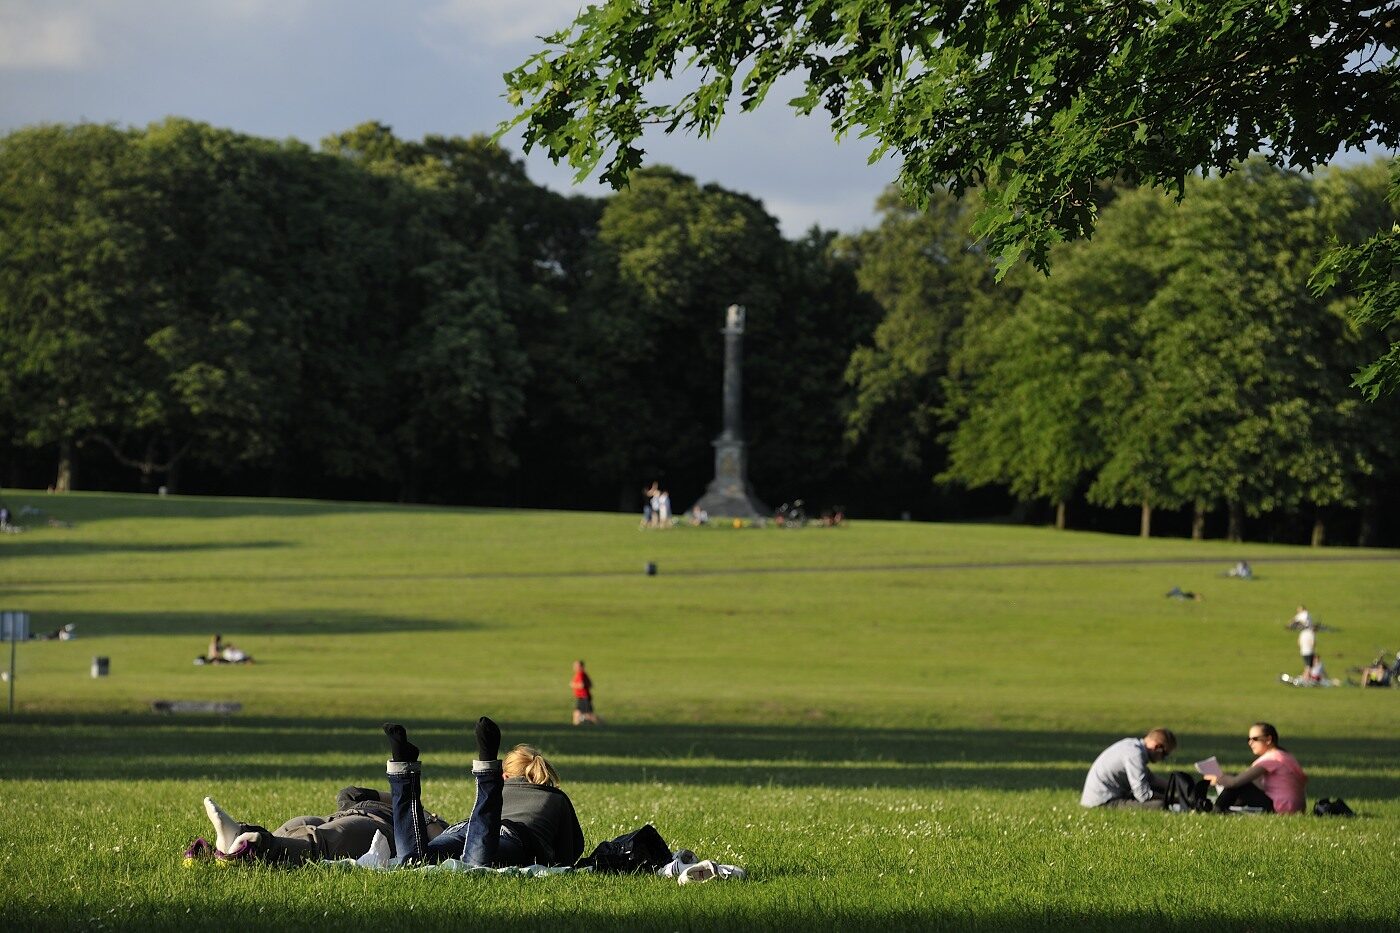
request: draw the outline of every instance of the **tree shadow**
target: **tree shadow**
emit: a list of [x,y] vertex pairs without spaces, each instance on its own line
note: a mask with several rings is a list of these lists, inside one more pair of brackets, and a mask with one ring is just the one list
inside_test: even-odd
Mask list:
[[308,609],[295,612],[143,612],[139,613],[50,611],[31,614],[31,632],[40,633],[72,623],[76,628],[76,643],[97,637],[156,636],[195,636],[202,640],[191,652],[196,654],[213,633],[241,637],[253,635],[260,637],[394,633],[439,630],[467,630],[481,626],[471,621],[444,621],[420,618],[372,615],[338,609]]
[[[60,540],[45,537],[21,536],[19,540],[5,545],[5,556],[11,558],[45,558],[52,557],[67,558],[96,555],[135,554],[173,554],[215,551],[266,550],[291,547],[289,542],[273,540],[231,543],[217,542],[194,542],[130,543]],[[82,579],[62,582],[83,582]]]
[[[1384,909],[1370,904],[1339,905],[1322,918],[1301,918],[1270,902],[1243,907],[1244,917],[1205,909],[1136,907],[1107,903],[1093,907],[1050,905],[1029,889],[1020,899],[1025,904],[990,908],[981,898],[969,898],[964,906],[877,906],[857,897],[841,903],[828,894],[802,898],[760,897],[740,886],[708,892],[698,907],[695,894],[673,885],[659,890],[656,878],[595,876],[581,881],[591,893],[581,896],[578,885],[571,885],[566,896],[552,898],[546,893],[513,899],[505,891],[550,885],[538,880],[468,876],[458,879],[442,877],[434,888],[449,887],[461,896],[425,896],[419,887],[405,893],[402,880],[384,874],[343,883],[344,875],[327,875],[320,896],[278,890],[282,906],[304,931],[409,928],[418,931],[461,931],[466,915],[471,926],[501,931],[578,929],[598,931],[672,929],[692,931],[747,929],[786,930],[956,930],[977,933],[1004,933],[1009,930],[1150,931],[1157,933],[1230,933],[1279,928],[1301,931],[1384,928]],[[198,917],[201,930],[240,930],[267,925],[260,900],[240,903],[180,891],[161,904],[147,904],[104,918],[104,928],[188,931],[191,915]],[[16,905],[0,905],[0,924],[9,929],[64,929]],[[616,890],[623,901],[599,907],[588,903]],[[642,908],[626,906],[639,888],[650,892]],[[497,897],[481,897],[483,885]],[[344,896],[327,897],[323,888]],[[366,883],[375,896],[364,897]]]
[[[203,518],[299,518],[322,515],[343,515],[390,512],[400,514],[419,512],[437,515],[448,513],[475,514],[504,514],[513,510],[337,500],[309,500],[254,498],[211,498],[112,493],[85,493],[54,495],[39,493],[16,493],[7,489],[4,496],[18,523],[39,531],[48,531],[46,522],[50,518],[82,525],[111,520],[175,518],[185,520]],[[26,506],[38,513],[21,514]]]
[[[567,783],[659,783],[698,786],[751,786],[926,789],[1061,792],[1076,801],[1090,761],[1119,735],[1054,731],[1016,730],[923,730],[797,726],[681,725],[663,724],[588,728],[503,721],[505,745],[525,740],[542,747],[556,762]],[[385,744],[377,722],[357,719],[308,719],[304,721],[264,717],[152,717],[73,718],[26,716],[1,731],[13,753],[0,760],[0,776],[11,778],[86,779],[140,779],[157,772],[169,779],[325,779],[329,784],[362,782],[379,773]],[[1289,745],[1308,770],[1333,772],[1310,781],[1308,797],[1390,798],[1400,795],[1400,774],[1392,765],[1400,756],[1400,739],[1347,739],[1303,739]],[[465,770],[473,752],[462,721],[407,721],[411,735],[423,751],[426,778],[439,780]],[[1190,736],[1191,749],[1229,751],[1239,744],[1239,736]],[[326,757],[365,761],[364,767],[324,762]]]

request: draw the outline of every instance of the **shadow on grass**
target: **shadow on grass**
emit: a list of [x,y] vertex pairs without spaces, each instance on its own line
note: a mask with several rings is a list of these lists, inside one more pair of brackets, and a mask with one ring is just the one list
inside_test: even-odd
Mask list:
[[[511,510],[370,502],[249,498],[211,498],[109,493],[95,493],[56,496],[6,493],[5,498],[20,524],[41,532],[47,531],[46,522],[51,518],[81,526],[107,520],[163,518],[189,519],[210,518],[291,518],[372,513],[501,514]],[[38,514],[20,514],[24,507],[38,509]]]
[[[417,618],[371,615],[350,611],[327,609],[311,609],[297,612],[198,612],[188,613],[166,612],[120,613],[112,612],[37,612],[31,620],[31,630],[37,633],[49,631],[70,623],[76,625],[77,639],[54,649],[82,652],[84,642],[94,638],[148,635],[194,637],[200,641],[190,645],[191,657],[201,652],[213,633],[222,633],[234,640],[253,635],[264,637],[385,633],[451,629],[468,630],[479,626],[471,621],[445,621]],[[257,656],[251,645],[241,645]]]
[[[662,783],[701,786],[877,787],[1015,791],[1051,790],[1077,796],[1089,763],[1103,747],[1121,736],[1056,731],[916,730],[800,726],[644,725],[579,729],[551,724],[503,723],[505,745],[530,740],[556,759],[566,783]],[[365,774],[377,774],[386,750],[378,722],[347,720],[210,717],[173,718],[127,716],[102,718],[24,717],[0,727],[7,753],[0,761],[0,777],[15,779],[218,779],[295,778],[333,782],[366,781]],[[1370,799],[1400,796],[1400,739],[1304,739],[1290,745],[1306,768],[1342,772],[1311,780],[1308,795]],[[408,721],[411,738],[423,749],[426,777],[449,776],[472,756],[471,741],[462,721]],[[1190,736],[1191,749],[1217,751],[1242,767],[1246,756],[1231,754],[1239,736]],[[327,756],[364,760],[364,767],[323,760]],[[440,771],[432,764],[447,757]]]
[[[71,540],[67,541],[44,537],[22,536],[20,540],[6,545],[3,554],[8,558],[36,558],[56,557],[65,558],[98,555],[137,554],[174,554],[215,551],[264,550],[291,547],[288,542],[272,540],[230,543],[218,542],[192,542],[130,543]],[[47,582],[70,582],[61,580],[51,580]],[[86,582],[74,579],[75,583]]]
[[[504,907],[481,899],[480,892],[469,893],[484,880],[473,877],[460,886],[462,897],[420,895],[410,904],[377,904],[358,895],[349,902],[326,900],[295,903],[295,928],[304,931],[407,928],[416,931],[461,931],[465,926],[502,931],[527,930],[637,930],[682,929],[690,931],[749,929],[786,930],[956,930],[993,933],[1015,930],[1127,931],[1150,930],[1159,933],[1228,933],[1266,929],[1312,931],[1384,928],[1383,911],[1361,905],[1312,919],[1280,914],[1278,908],[1260,904],[1245,918],[1186,908],[1167,911],[1111,905],[1074,909],[1044,905],[990,908],[973,903],[962,909],[875,906],[867,902],[840,905],[827,898],[774,900],[749,891],[749,899],[705,897],[702,906],[680,900],[680,894],[657,898],[645,909],[584,906],[577,887],[553,902],[545,892]],[[238,930],[265,926],[269,921],[244,904],[213,911],[207,898],[193,903],[140,904],[119,912],[97,910],[104,929],[189,930],[193,914],[201,931]],[[46,917],[13,905],[0,907],[0,925],[15,930],[71,929],[72,918]],[[590,879],[591,901],[610,889],[634,898],[638,887],[656,884],[656,879],[596,879]],[[383,899],[403,900],[393,892]]]

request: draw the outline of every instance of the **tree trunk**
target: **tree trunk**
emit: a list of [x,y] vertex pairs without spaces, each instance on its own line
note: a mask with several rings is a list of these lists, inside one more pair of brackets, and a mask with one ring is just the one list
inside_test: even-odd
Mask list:
[[156,448],[154,440],[147,443],[145,451],[144,460],[137,464],[137,468],[140,474],[140,487],[142,493],[149,494],[153,491],[154,477],[153,475],[156,467]]
[[1060,500],[1055,503],[1056,514],[1055,521],[1055,528],[1063,531],[1066,527],[1067,512],[1065,501]]
[[1373,539],[1375,528],[1376,508],[1373,500],[1366,498],[1361,504],[1357,547],[1368,547]]
[[1191,535],[1192,541],[1199,541],[1204,539],[1205,535],[1206,511],[1206,506],[1204,502],[1198,500],[1195,504],[1194,508]]
[[53,489],[57,492],[68,492],[73,490],[75,479],[75,467],[72,441],[65,439],[59,443],[59,457],[57,467],[57,474]]
[[1324,536],[1325,530],[1322,512],[1319,509],[1315,514],[1315,519],[1312,531],[1311,542],[1311,547],[1322,547],[1324,540]]
[[179,460],[175,460],[170,463],[166,472],[166,480],[165,487],[168,494],[174,495],[177,490],[179,475]]
[[1242,542],[1243,512],[1241,505],[1235,501],[1230,501],[1228,505],[1228,521],[1227,540],[1233,543]]
[[1144,500],[1141,507],[1140,536],[1144,538],[1150,537],[1152,508],[1149,502]]

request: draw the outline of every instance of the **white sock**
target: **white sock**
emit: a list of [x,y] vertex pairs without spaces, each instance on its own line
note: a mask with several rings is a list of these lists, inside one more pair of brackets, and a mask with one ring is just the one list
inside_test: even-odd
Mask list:
[[389,843],[380,830],[376,830],[368,850],[355,861],[359,866],[369,868],[387,868],[390,858],[390,848]]
[[231,841],[232,849],[227,854],[231,854],[239,849],[245,843],[253,843],[257,841],[259,833],[255,831],[248,831],[237,836]]
[[204,797],[204,809],[214,828],[216,836],[216,848],[227,855],[234,846],[236,837],[240,834],[239,824],[233,819],[209,797]]

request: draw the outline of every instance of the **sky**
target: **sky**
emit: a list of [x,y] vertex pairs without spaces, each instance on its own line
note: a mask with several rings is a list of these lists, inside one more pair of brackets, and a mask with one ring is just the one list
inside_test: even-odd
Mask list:
[[[538,38],[570,23],[582,0],[162,0],[0,0],[0,132],[38,123],[87,121],[142,126],[172,114],[259,136],[318,142],[325,136],[371,120],[388,124],[400,138],[490,133],[511,114],[501,76],[541,48]],[[667,163],[706,183],[712,182],[760,198],[791,238],[813,226],[850,232],[876,223],[874,200],[898,172],[893,161],[867,165],[871,147],[864,139],[836,143],[824,118],[797,118],[784,103],[799,92],[796,82],[776,88],[757,114],[730,113],[712,138],[655,135],[646,142],[648,164]],[[601,195],[608,190],[592,180],[574,188],[571,169],[537,153],[524,157],[531,178],[556,190]],[[518,133],[502,141],[511,152],[522,154]]]

